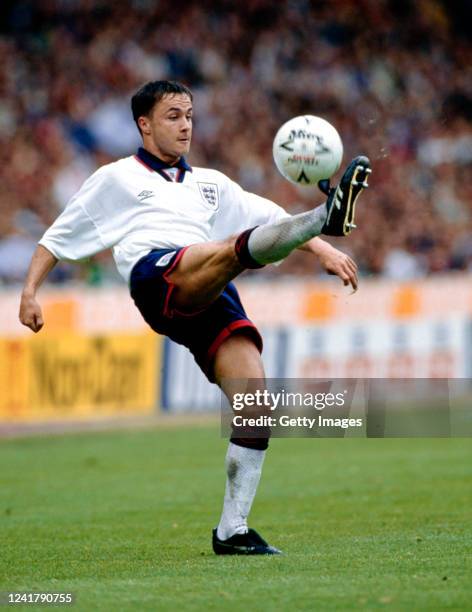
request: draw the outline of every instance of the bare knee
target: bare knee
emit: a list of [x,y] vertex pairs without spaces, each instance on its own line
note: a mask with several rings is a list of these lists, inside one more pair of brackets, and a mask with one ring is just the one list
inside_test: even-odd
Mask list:
[[265,381],[265,374],[262,359],[259,350],[251,338],[243,334],[234,334],[221,344],[215,356],[214,363],[214,374],[216,382],[221,386],[227,384],[228,379],[231,380],[257,379],[261,381]]

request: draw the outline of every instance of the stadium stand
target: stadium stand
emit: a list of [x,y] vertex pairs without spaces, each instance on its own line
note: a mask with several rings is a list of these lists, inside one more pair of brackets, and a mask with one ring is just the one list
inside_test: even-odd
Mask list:
[[[139,139],[129,111],[129,96],[142,82],[160,77],[182,80],[195,90],[196,122],[190,163],[218,168],[250,190],[275,200],[296,213],[321,200],[321,194],[295,188],[277,174],[271,158],[272,139],[279,125],[293,115],[305,113],[322,115],[337,126],[345,144],[345,159],[362,152],[370,156],[375,168],[371,190],[362,203],[359,220],[362,229],[337,246],[349,250],[365,275],[380,275],[403,280],[472,267],[472,109],[471,48],[467,38],[468,4],[436,0],[339,0],[328,2],[289,0],[275,4],[267,0],[182,2],[139,0],[112,3],[99,0],[8,0],[0,7],[0,285],[21,282],[36,241],[79,185],[97,166],[134,151]],[[60,265],[50,278],[55,284],[80,279],[94,285],[118,280],[108,254],[82,266]],[[311,259],[300,253],[289,258],[282,266],[257,273],[268,276],[318,273]]]

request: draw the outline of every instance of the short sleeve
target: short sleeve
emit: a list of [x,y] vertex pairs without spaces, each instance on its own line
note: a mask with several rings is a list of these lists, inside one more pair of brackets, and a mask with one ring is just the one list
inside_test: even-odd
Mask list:
[[71,199],[62,213],[44,234],[39,243],[52,253],[57,259],[75,261],[89,257],[112,246],[113,243],[108,244],[103,238],[97,226],[88,211],[90,207],[99,207],[101,201],[106,195],[106,175],[99,170],[86,180],[80,189]]

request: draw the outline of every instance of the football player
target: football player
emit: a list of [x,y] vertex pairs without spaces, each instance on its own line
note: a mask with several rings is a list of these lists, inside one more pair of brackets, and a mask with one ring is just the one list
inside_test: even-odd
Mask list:
[[[346,236],[353,228],[356,199],[367,184],[370,165],[367,157],[357,157],[349,164],[337,188],[330,188],[328,180],[319,185],[327,194],[326,202],[308,212],[292,216],[275,203],[248,192],[217,170],[191,167],[186,160],[192,137],[193,97],[187,86],[171,81],[156,81],[145,84],[131,99],[132,113],[144,144],[135,154],[99,168],[72,198],[62,213],[42,237],[33,256],[21,297],[20,321],[37,333],[44,325],[36,291],[58,260],[79,260],[111,248],[119,271],[128,284],[132,298],[143,317],[152,329],[187,347],[209,380],[220,385],[230,398],[238,390],[230,380],[264,379],[261,336],[246,314],[232,280],[247,268],[258,268],[282,260],[298,247],[316,256],[326,271],[336,275],[356,291],[358,282],[356,265],[352,259],[321,239],[320,234]],[[279,550],[271,546],[254,530],[248,528],[247,520],[259,481],[270,432],[262,430],[261,435],[244,437],[233,432],[226,456],[227,481],[221,518],[213,534],[213,549],[216,554],[279,554]]]

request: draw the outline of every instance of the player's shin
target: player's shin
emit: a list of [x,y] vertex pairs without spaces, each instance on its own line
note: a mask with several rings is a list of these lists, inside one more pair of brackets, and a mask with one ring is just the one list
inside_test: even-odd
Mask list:
[[[327,217],[327,206],[323,204],[313,210],[290,217],[271,224],[261,225],[246,233],[246,244],[236,245],[236,251],[241,262],[248,267],[256,267],[282,260],[286,257],[295,249],[314,237],[320,235]],[[247,265],[253,262],[255,265]]]
[[[230,441],[226,457],[226,465],[227,477],[223,510],[217,530],[217,535],[220,540],[226,540],[237,533],[242,534],[248,532],[247,519],[258,487],[265,455],[265,450],[246,447]],[[267,440],[253,440],[253,446],[267,447]]]

